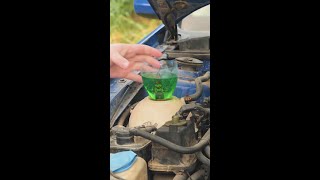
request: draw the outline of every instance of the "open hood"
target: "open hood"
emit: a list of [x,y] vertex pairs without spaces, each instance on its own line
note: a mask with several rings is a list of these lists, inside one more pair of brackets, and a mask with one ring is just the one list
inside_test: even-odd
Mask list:
[[177,26],[176,24],[180,22],[182,19],[196,10],[210,4],[210,0],[148,0],[152,8],[153,8],[159,19],[161,19],[163,23],[166,27],[169,32],[170,32],[171,36],[172,39],[177,40]]

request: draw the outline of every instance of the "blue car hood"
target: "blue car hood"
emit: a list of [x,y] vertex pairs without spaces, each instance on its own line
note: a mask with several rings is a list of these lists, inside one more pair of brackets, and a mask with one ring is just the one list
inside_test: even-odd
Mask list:
[[163,23],[172,36],[172,39],[177,40],[177,28],[176,24],[180,22],[182,19],[196,10],[209,4],[210,4],[210,0],[148,0],[152,8],[153,8],[159,19],[161,19]]

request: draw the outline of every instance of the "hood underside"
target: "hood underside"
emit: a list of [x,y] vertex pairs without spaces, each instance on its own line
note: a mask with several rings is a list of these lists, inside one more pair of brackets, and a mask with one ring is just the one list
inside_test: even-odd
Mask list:
[[210,4],[210,0],[148,0],[152,8],[153,8],[159,19],[161,19],[163,23],[164,24],[174,40],[177,40],[177,26],[176,24],[180,22],[182,19],[196,10]]

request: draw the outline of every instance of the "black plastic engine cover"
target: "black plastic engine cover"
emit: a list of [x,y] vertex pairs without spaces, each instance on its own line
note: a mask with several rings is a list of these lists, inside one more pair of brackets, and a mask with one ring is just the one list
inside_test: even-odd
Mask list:
[[[194,163],[195,159],[195,154],[181,154],[173,151],[163,146],[156,143],[152,143],[152,159],[149,164],[151,169],[160,171],[164,170],[162,166],[167,167],[167,165],[173,165],[171,170],[175,170],[184,169],[188,167]],[[180,146],[184,146],[186,147],[193,146],[196,142],[195,130],[194,123],[190,121],[187,121],[187,125],[183,126],[169,126],[169,127],[165,125],[158,129],[156,135],[161,137],[171,142]]]

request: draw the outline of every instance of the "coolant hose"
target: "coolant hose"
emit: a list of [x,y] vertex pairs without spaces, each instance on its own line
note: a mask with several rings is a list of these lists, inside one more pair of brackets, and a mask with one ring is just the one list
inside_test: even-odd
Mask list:
[[197,109],[202,111],[208,114],[210,114],[210,108],[203,108],[203,107],[199,105],[195,105],[187,104],[188,105],[183,105],[178,112],[179,115],[180,113],[180,115],[187,111],[197,110]]
[[205,175],[205,170],[202,169],[195,172],[195,173],[190,176],[187,180],[195,180],[204,179],[202,177],[206,176]]
[[203,76],[197,77],[203,82],[204,82],[210,79],[210,71],[207,71]]
[[202,152],[203,151],[200,151],[196,153],[196,156],[199,161],[208,166],[210,166],[210,159],[209,159],[206,157],[205,156]]
[[196,88],[196,92],[193,94],[185,97],[185,100],[188,101],[192,101],[196,100],[201,96],[203,89],[203,87],[202,82],[203,82],[207,81],[210,77],[210,73],[209,71],[204,74],[204,75],[199,77],[195,79]]
[[187,96],[187,97],[189,101],[192,101],[196,100],[201,96],[203,89],[202,81],[198,78],[195,79],[196,88],[196,92],[194,94]]
[[189,147],[185,147],[177,145],[167,140],[160,137],[138,129],[135,128],[128,131],[133,135],[138,136],[144,137],[143,138],[151,140],[151,141],[159,144],[173,151],[183,154],[192,154],[196,152],[201,151],[205,146],[209,144],[210,138],[210,129],[208,129],[208,130],[197,144],[193,146]]
[[207,145],[204,149],[205,154],[210,160],[210,145]]

